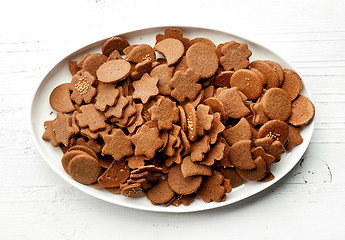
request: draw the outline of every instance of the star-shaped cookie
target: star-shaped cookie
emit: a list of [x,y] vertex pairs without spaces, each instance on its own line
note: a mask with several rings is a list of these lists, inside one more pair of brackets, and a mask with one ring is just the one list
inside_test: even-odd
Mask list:
[[129,136],[128,136],[120,129],[112,129],[112,134],[106,135],[103,138],[105,144],[102,150],[102,155],[110,155],[115,159],[113,160],[119,161],[124,157],[133,155],[133,150],[132,143]]
[[135,146],[135,155],[144,155],[151,159],[155,156],[156,150],[157,150],[162,147],[163,143],[163,141],[159,136],[159,131],[158,127],[154,126],[149,127],[149,124],[144,124],[137,130],[136,134],[131,137],[131,141]]

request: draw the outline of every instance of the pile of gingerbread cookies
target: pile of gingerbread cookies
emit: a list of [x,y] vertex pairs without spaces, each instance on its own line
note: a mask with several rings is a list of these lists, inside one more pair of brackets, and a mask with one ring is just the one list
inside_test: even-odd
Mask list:
[[230,191],[248,181],[256,181],[263,182],[272,180],[271,164],[278,162],[285,151],[291,151],[294,146],[303,142],[300,132],[301,127],[307,124],[313,119],[315,112],[314,104],[306,97],[300,94],[302,87],[302,80],[296,72],[290,69],[283,69],[278,63],[268,60],[248,61],[252,53],[246,44],[233,41],[222,43],[217,46],[207,38],[187,39],[179,29],[167,28],[164,33],[156,35],[156,42],[153,47],[147,44],[130,45],[126,40],[120,37],[112,37],[104,42],[101,53],[86,54],[76,61],[69,61],[69,69],[72,76],[71,81],[57,86],[50,95],[50,105],[58,113],[55,119],[44,123],[45,130],[43,140],[49,140],[54,147],[60,147],[63,152],[62,165],[66,172],[79,183],[86,184],[131,198],[145,196],[154,204],[170,205],[177,206],[181,204],[188,205],[197,197],[206,202],[213,201],[217,202],[224,201]]

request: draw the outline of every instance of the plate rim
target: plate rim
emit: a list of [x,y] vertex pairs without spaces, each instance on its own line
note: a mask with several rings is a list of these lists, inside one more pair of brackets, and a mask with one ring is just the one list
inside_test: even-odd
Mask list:
[[[247,194],[236,201],[228,202],[219,202],[203,203],[202,207],[198,207],[190,208],[186,206],[173,207],[173,206],[166,207],[158,205],[146,206],[135,205],[132,203],[112,201],[107,198],[92,191],[89,191],[90,187],[86,188],[86,186],[76,182],[72,179],[65,175],[50,162],[46,158],[37,140],[34,131],[33,113],[34,109],[34,103],[38,95],[39,91],[50,75],[53,75],[56,70],[73,56],[90,48],[94,45],[97,45],[109,38],[108,37],[85,45],[72,52],[64,57],[45,73],[43,77],[35,89],[30,105],[29,113],[30,123],[30,135],[40,155],[53,171],[59,175],[63,179],[77,189],[91,196],[116,205],[133,209],[155,212],[174,213],[184,213],[210,210],[219,208],[224,206],[228,206],[241,201],[247,199],[260,193],[264,190],[269,188],[285,177],[299,162],[305,153],[310,143],[314,130],[314,118],[307,126],[311,127],[311,132],[307,139],[304,138],[304,147],[298,155],[298,161],[287,171],[277,179],[273,179],[272,181],[264,183],[260,183],[260,188],[253,193]],[[195,31],[202,31],[217,32],[238,38],[242,40],[246,43],[256,45],[283,60],[293,69],[292,65],[276,52],[255,41],[253,41],[245,37],[215,28],[207,28],[203,27],[178,25],[171,26],[157,26],[142,28],[121,33],[111,36],[118,36],[132,34],[139,32],[152,31],[160,33],[166,28],[172,28],[187,29]],[[310,91],[302,79],[303,89],[307,94],[309,99],[314,103],[311,92]]]

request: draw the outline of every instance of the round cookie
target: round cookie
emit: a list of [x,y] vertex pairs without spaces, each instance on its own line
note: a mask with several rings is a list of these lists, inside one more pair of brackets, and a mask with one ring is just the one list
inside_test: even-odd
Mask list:
[[289,125],[286,123],[282,121],[278,120],[270,120],[260,127],[260,128],[258,132],[258,136],[259,138],[270,137],[274,139],[274,140],[278,140],[282,142],[283,145],[286,141],[288,137],[289,133]]
[[102,51],[103,55],[108,56],[115,50],[116,50],[121,54],[123,54],[123,50],[130,45],[127,40],[126,40],[123,38],[114,36],[106,40],[102,46]]
[[85,184],[90,184],[96,182],[101,173],[101,168],[97,160],[94,158],[90,156],[86,155],[78,155],[73,158],[70,162],[68,166],[68,171],[73,179],[80,183]]
[[61,160],[62,165],[64,169],[68,174],[69,172],[68,173],[68,168],[70,161],[76,156],[83,155],[87,155],[91,156],[90,155],[83,151],[79,150],[71,150],[73,151],[69,151],[64,154]]
[[253,71],[246,69],[241,69],[239,70],[234,72],[231,77],[230,82],[230,86],[233,87],[238,87],[239,91],[240,91],[246,96],[248,100],[252,100],[256,99],[260,97],[263,89],[263,85],[261,80],[254,71]]
[[261,72],[265,78],[265,82],[267,82],[265,86],[266,89],[274,88],[279,86],[279,82],[278,77],[276,73],[271,66],[267,63],[261,60],[257,60],[252,62],[251,62],[249,66],[250,68],[254,68]]
[[70,95],[69,85],[67,82],[56,87],[51,93],[49,98],[51,107],[56,111],[58,112],[67,113],[74,111],[75,109],[71,100]]
[[279,84],[278,86],[280,87],[282,84],[284,80],[284,73],[282,67],[276,62],[269,60],[265,60],[266,63],[270,65],[277,75]]
[[102,54],[98,53],[93,53],[95,54],[92,54],[86,58],[82,65],[82,69],[86,71],[87,71],[94,76],[96,76],[96,72],[99,67],[108,60],[108,57]]
[[81,145],[77,145],[70,147],[66,152],[66,153],[71,151],[78,150],[82,151],[93,157],[97,159],[97,155],[91,148]]
[[170,169],[168,175],[168,183],[171,189],[175,192],[179,194],[186,195],[190,194],[196,191],[199,187],[202,181],[202,176],[193,176],[185,178],[182,173],[181,169],[181,165],[176,165]]
[[141,44],[132,48],[128,54],[127,55],[126,60],[128,60],[130,62],[139,63],[145,60],[150,60],[151,62],[155,62],[156,58],[155,52],[153,48],[150,45],[146,44]]
[[266,91],[262,98],[263,109],[265,114],[271,119],[285,121],[290,118],[291,110],[291,103],[287,94],[285,91],[279,88],[270,88],[270,89]]
[[284,91],[288,94],[290,101],[293,101],[299,94],[302,89],[302,80],[300,76],[293,70],[289,69],[284,69],[284,81],[281,87]]
[[107,62],[106,62],[99,67],[96,74],[99,81],[105,83],[115,83],[125,79],[130,73],[131,69],[131,64],[125,60],[121,59],[117,59],[119,60],[111,60]]
[[169,186],[168,184],[168,180],[166,179],[164,180],[163,180],[148,190],[147,195],[148,199],[152,201],[153,203],[158,204],[162,204],[167,202],[173,198],[175,193],[174,192]]
[[199,38],[195,38],[191,40],[190,41],[190,45],[192,45],[196,43],[202,43],[211,47],[212,47],[216,48],[215,44],[209,39],[200,37]]
[[213,47],[211,47],[202,43],[196,43],[191,46],[188,49],[186,53],[186,60],[188,67],[192,68],[198,75],[199,73],[200,78],[208,78],[214,75],[218,68],[219,64],[218,58],[216,53],[216,49]]
[[315,108],[313,104],[310,100],[310,99],[302,95],[299,95],[292,103],[292,112],[290,117],[288,121],[291,124],[295,126],[302,126],[308,124],[313,118],[315,114]]

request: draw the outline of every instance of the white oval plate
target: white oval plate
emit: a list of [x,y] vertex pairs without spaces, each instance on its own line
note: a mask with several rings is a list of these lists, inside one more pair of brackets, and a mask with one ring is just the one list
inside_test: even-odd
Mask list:
[[[95,197],[111,203],[136,209],[161,212],[191,212],[211,209],[231,204],[251,196],[267,188],[275,183],[288,173],[298,162],[306,150],[310,141],[314,127],[313,121],[300,131],[304,141],[301,145],[295,147],[291,152],[283,154],[280,162],[272,165],[272,171],[275,176],[274,180],[265,183],[253,182],[248,182],[229,193],[227,197],[226,201],[218,203],[213,202],[209,203],[205,203],[201,200],[197,199],[189,206],[180,205],[179,207],[169,206],[170,207],[156,206],[152,205],[147,198],[130,199],[118,194],[112,194],[104,190],[96,189],[90,186],[80,184],[72,179],[64,170],[61,164],[62,153],[60,149],[52,147],[49,141],[42,140],[42,136],[44,132],[44,121],[55,119],[56,114],[49,115],[53,111],[49,103],[49,97],[52,90],[60,84],[70,81],[71,77],[68,67],[68,60],[77,60],[85,53],[101,52],[101,47],[104,39],[82,48],[74,52],[59,62],[44,78],[37,90],[32,101],[31,112],[31,124],[33,139],[40,153],[51,168],[65,180],[80,190]],[[292,68],[285,60],[270,50],[256,43],[240,37],[224,32],[215,30],[191,27],[177,27],[183,30],[184,36],[188,38],[205,37],[210,39],[216,44],[233,40],[241,42],[247,43],[252,53],[250,61],[258,59],[268,59],[278,62],[284,68]],[[165,27],[156,27],[129,32],[119,35],[127,40],[132,44],[147,43],[154,47],[156,34],[164,32]],[[311,99],[311,95],[304,83],[303,89],[301,93]]]

